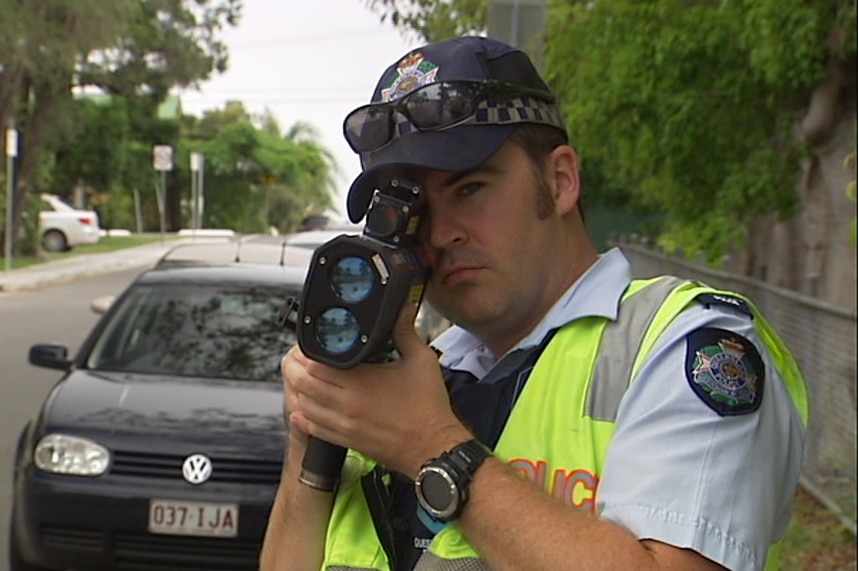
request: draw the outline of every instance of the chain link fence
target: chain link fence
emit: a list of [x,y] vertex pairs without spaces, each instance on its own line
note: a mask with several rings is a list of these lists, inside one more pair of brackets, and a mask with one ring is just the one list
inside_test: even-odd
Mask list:
[[856,461],[858,454],[856,441],[856,312],[740,275],[721,271],[666,255],[647,246],[620,240],[610,244],[621,248],[630,261],[635,278],[645,278],[668,274],[703,282],[710,286],[743,294],[752,299],[783,339],[795,358],[807,382],[810,402],[810,416],[801,485],[836,515],[852,533],[856,534]]

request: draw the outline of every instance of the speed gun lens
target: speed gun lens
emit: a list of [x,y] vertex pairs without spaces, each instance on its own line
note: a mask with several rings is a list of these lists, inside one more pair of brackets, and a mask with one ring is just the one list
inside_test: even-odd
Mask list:
[[354,348],[360,337],[360,328],[357,320],[352,312],[344,308],[336,307],[325,311],[315,320],[315,337],[323,349],[333,354],[343,354]]
[[375,284],[375,274],[372,267],[366,258],[355,256],[348,256],[336,263],[332,272],[330,284],[335,295],[346,303],[357,303],[366,299],[373,291]]

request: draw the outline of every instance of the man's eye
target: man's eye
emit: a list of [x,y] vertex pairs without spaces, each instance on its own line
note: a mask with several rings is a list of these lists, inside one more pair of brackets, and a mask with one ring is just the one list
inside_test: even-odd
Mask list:
[[464,185],[458,188],[456,192],[457,196],[462,197],[466,197],[471,195],[477,192],[481,187],[482,189],[483,184],[478,182],[473,182]]

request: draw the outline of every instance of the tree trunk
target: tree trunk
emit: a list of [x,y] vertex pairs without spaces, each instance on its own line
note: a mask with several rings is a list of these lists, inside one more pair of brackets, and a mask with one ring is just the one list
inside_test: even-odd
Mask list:
[[0,73],[0,129],[3,133],[0,143],[0,151],[2,151],[2,156],[6,157],[5,140],[5,131],[10,125],[10,121],[14,116],[14,106],[15,96],[19,91],[21,76],[21,71],[20,67],[14,64],[8,64],[4,70]]
[[[45,133],[54,114],[65,97],[70,97],[69,90],[69,82],[57,81],[53,77],[51,81],[42,81],[35,85],[32,92],[33,105],[31,113],[27,117],[23,130],[23,145],[20,153],[13,200],[12,225],[13,251],[16,251],[17,238],[20,234],[21,225],[32,183],[39,166]],[[31,255],[36,252],[24,252]]]
[[854,55],[848,62],[833,60],[829,77],[814,93],[806,113],[796,128],[798,139],[812,151],[802,164],[802,175],[797,188],[801,205],[797,216],[789,220],[777,222],[772,215],[759,220],[750,230],[746,251],[734,253],[732,268],[754,277],[761,278],[773,284],[814,296],[831,303],[852,309],[856,309],[856,254],[849,238],[849,225],[856,215],[856,205],[846,197],[845,189],[853,175],[843,164],[846,156],[855,150],[856,122],[856,82]]

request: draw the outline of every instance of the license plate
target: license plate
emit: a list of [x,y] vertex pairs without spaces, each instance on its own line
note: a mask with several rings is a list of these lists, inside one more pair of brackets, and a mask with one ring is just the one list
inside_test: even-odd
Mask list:
[[150,533],[177,535],[183,535],[225,537],[233,537],[237,536],[239,508],[236,504],[194,502],[171,500],[150,499],[148,529]]

